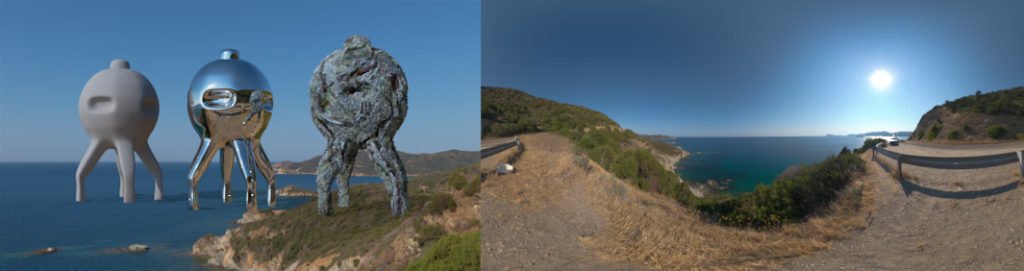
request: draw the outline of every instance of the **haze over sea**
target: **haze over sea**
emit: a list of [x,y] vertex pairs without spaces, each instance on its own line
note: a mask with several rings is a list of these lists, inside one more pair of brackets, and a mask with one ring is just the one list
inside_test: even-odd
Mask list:
[[838,154],[844,146],[852,149],[860,147],[865,139],[861,137],[839,136],[827,136],[823,137],[684,137],[676,138],[675,143],[690,153],[689,157],[685,158],[677,164],[677,172],[684,180],[701,183],[711,180],[721,181],[728,179],[732,180],[729,188],[725,192],[733,194],[753,191],[757,184],[769,184],[780,174],[790,166],[815,164],[830,155]]
[[[189,163],[161,163],[164,174],[164,201],[153,201],[154,180],[142,164],[136,164],[136,203],[124,205],[118,195],[118,172],[113,162],[99,163],[86,180],[87,203],[75,203],[75,174],[78,163],[0,163],[0,218],[3,222],[0,228],[0,270],[211,270],[190,256],[192,245],[196,240],[208,234],[221,235],[245,212],[244,181],[236,166],[232,179],[233,201],[225,205],[220,199],[221,177],[219,164],[211,164],[199,185],[201,210],[193,211],[188,208],[186,175]],[[315,188],[315,175],[277,175],[277,189],[290,185],[311,190]],[[287,209],[305,202],[309,198],[278,197],[277,209]],[[134,254],[116,252],[134,243],[148,244],[151,249],[146,253]],[[259,176],[257,183],[257,195],[261,209],[266,210],[266,182]],[[352,176],[351,184],[379,182],[380,178]],[[31,255],[34,250],[50,246],[58,248],[58,252],[45,255]]]

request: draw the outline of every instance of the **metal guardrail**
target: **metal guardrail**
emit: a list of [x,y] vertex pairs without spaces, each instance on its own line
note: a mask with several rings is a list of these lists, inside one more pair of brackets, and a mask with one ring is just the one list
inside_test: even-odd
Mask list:
[[878,153],[897,161],[897,173],[899,178],[902,179],[902,163],[932,168],[943,169],[973,169],[1000,166],[1015,162],[1020,164],[1021,175],[1024,176],[1024,150],[1008,153],[983,156],[959,157],[934,157],[902,154],[890,151],[880,146],[882,142],[873,147],[872,161]]
[[481,154],[481,160],[488,157],[499,153],[505,150],[514,146],[519,146],[519,141],[517,136],[509,142],[497,144],[489,146],[483,146],[480,152]]

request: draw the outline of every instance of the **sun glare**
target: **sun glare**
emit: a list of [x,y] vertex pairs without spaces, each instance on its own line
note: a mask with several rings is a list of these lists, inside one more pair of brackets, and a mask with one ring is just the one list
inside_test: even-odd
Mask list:
[[880,70],[876,70],[870,75],[869,80],[873,88],[877,90],[885,90],[889,88],[894,80],[893,76],[886,70],[882,69],[878,69]]

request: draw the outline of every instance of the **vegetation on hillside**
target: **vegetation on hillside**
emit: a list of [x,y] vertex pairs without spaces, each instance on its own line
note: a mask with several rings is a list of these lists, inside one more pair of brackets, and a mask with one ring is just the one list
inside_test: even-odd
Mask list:
[[994,125],[987,128],[986,132],[989,137],[993,139],[999,139],[1003,137],[1006,133],[1007,135],[1008,131],[1005,126],[999,125]]
[[571,139],[585,154],[604,168],[618,177],[629,181],[640,189],[669,196],[682,202],[689,201],[693,196],[685,183],[681,182],[676,173],[665,169],[661,163],[656,159],[650,151],[630,144],[631,140],[636,140],[637,136],[629,130],[617,131],[604,129],[585,132],[565,130],[560,133]]
[[870,150],[875,146],[880,143],[885,143],[886,141],[885,139],[879,138],[868,138],[870,139],[865,139],[865,140],[862,146],[854,151],[857,153],[862,153],[868,150]]
[[498,137],[513,136],[519,134],[546,131],[575,130],[598,126],[618,126],[616,123],[602,113],[579,106],[560,103],[545,99],[535,97],[519,90],[504,88],[488,87],[484,86],[482,90],[482,136],[487,137]]
[[947,101],[943,106],[947,107],[953,112],[972,112],[993,115],[998,115],[1002,114],[1018,116],[1024,116],[1024,86],[1015,88],[985,93],[978,91],[973,96],[966,96],[953,101]]
[[838,193],[856,177],[864,172],[864,161],[858,156],[844,147],[839,155],[831,156],[818,164],[802,167],[793,173],[780,175],[771,185],[758,185],[754,192],[733,196],[714,196],[693,201],[695,207],[725,225],[766,229],[779,227],[789,223],[801,222],[836,199]]
[[678,154],[679,150],[669,143],[639,136],[630,130],[618,129],[619,125],[600,112],[573,105],[565,104],[533,96],[517,90],[504,88],[482,87],[483,104],[482,108],[484,121],[491,120],[483,127],[485,136],[508,136],[524,133],[545,131],[558,133],[569,138],[589,157],[605,169],[619,177],[627,180],[644,190],[664,194],[680,200],[685,200],[693,196],[690,191],[674,172],[667,170],[650,152],[636,143],[643,142],[656,151],[668,154]]
[[650,136],[642,135],[638,137],[646,144],[659,153],[671,155],[678,155],[682,154],[682,150],[677,147],[672,143],[664,141],[672,139],[666,139],[662,136]]
[[[760,185],[754,192],[737,196],[721,195],[698,198],[691,193],[687,184],[680,181],[677,174],[664,168],[651,151],[675,155],[679,150],[670,144],[653,138],[639,136],[630,130],[619,129],[616,123],[599,112],[580,107],[537,98],[517,90],[483,87],[484,136],[508,136],[524,133],[545,131],[558,133],[570,139],[583,154],[617,177],[628,181],[642,190],[666,195],[676,200],[681,204],[698,209],[724,225],[765,229],[778,227],[784,224],[803,221],[817,210],[826,206],[836,198],[837,192],[841,190],[859,174],[864,171],[864,162],[855,154],[845,148],[838,155],[830,157],[815,165],[806,166],[795,172],[781,176],[771,185]],[[651,150],[646,149],[638,142],[650,146]],[[876,142],[864,142],[873,146]]]
[[[450,235],[439,225],[423,224],[422,219],[426,214],[442,214],[446,211],[454,211],[457,206],[448,184],[453,180],[452,176],[466,177],[479,176],[477,164],[452,171],[455,173],[435,173],[418,176],[411,179],[409,187],[421,187],[421,189],[409,189],[409,208],[404,216],[396,218],[391,215],[389,194],[382,185],[369,184],[352,186],[350,190],[351,200],[348,208],[335,208],[332,216],[322,216],[317,213],[315,199],[268,218],[240,225],[239,230],[229,241],[242,258],[250,254],[257,260],[267,261],[281,254],[283,263],[308,262],[329,255],[336,255],[335,259],[342,259],[366,253],[379,246],[383,239],[409,219],[413,220],[417,235],[416,239],[424,249],[445,253],[445,248],[459,249],[456,254],[465,256],[464,243],[473,239],[460,239],[453,248],[450,240],[444,247],[434,248]],[[331,193],[330,203],[335,202],[335,193]]]
[[438,240],[424,252],[422,256],[409,265],[405,270],[409,271],[428,270],[480,270],[480,231],[474,231],[469,233],[461,234],[448,235]]

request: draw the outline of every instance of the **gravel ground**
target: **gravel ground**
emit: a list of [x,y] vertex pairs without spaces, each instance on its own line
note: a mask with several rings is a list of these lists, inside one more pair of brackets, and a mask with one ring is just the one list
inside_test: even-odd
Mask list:
[[[831,248],[811,255],[793,259],[786,264],[783,270],[1024,270],[1024,189],[1020,189],[1021,178],[1018,165],[1014,164],[983,169],[959,170],[941,170],[908,165],[902,166],[906,180],[898,181],[888,169],[895,168],[895,161],[878,155],[879,162],[869,162],[869,181],[877,182],[879,192],[875,212],[867,229],[846,239],[833,243]],[[911,144],[903,144],[890,150],[908,154],[932,156],[972,156],[1002,153],[1021,149],[1012,144],[947,149]]]
[[539,134],[520,137],[525,149],[519,162],[515,163],[516,173],[507,175],[488,175],[482,190],[481,214],[482,218],[482,270],[643,270],[643,268],[608,261],[586,250],[580,239],[598,232],[606,222],[595,206],[589,201],[586,194],[587,187],[579,181],[590,177],[576,167],[564,166],[573,163],[570,146],[566,139],[551,134]]

